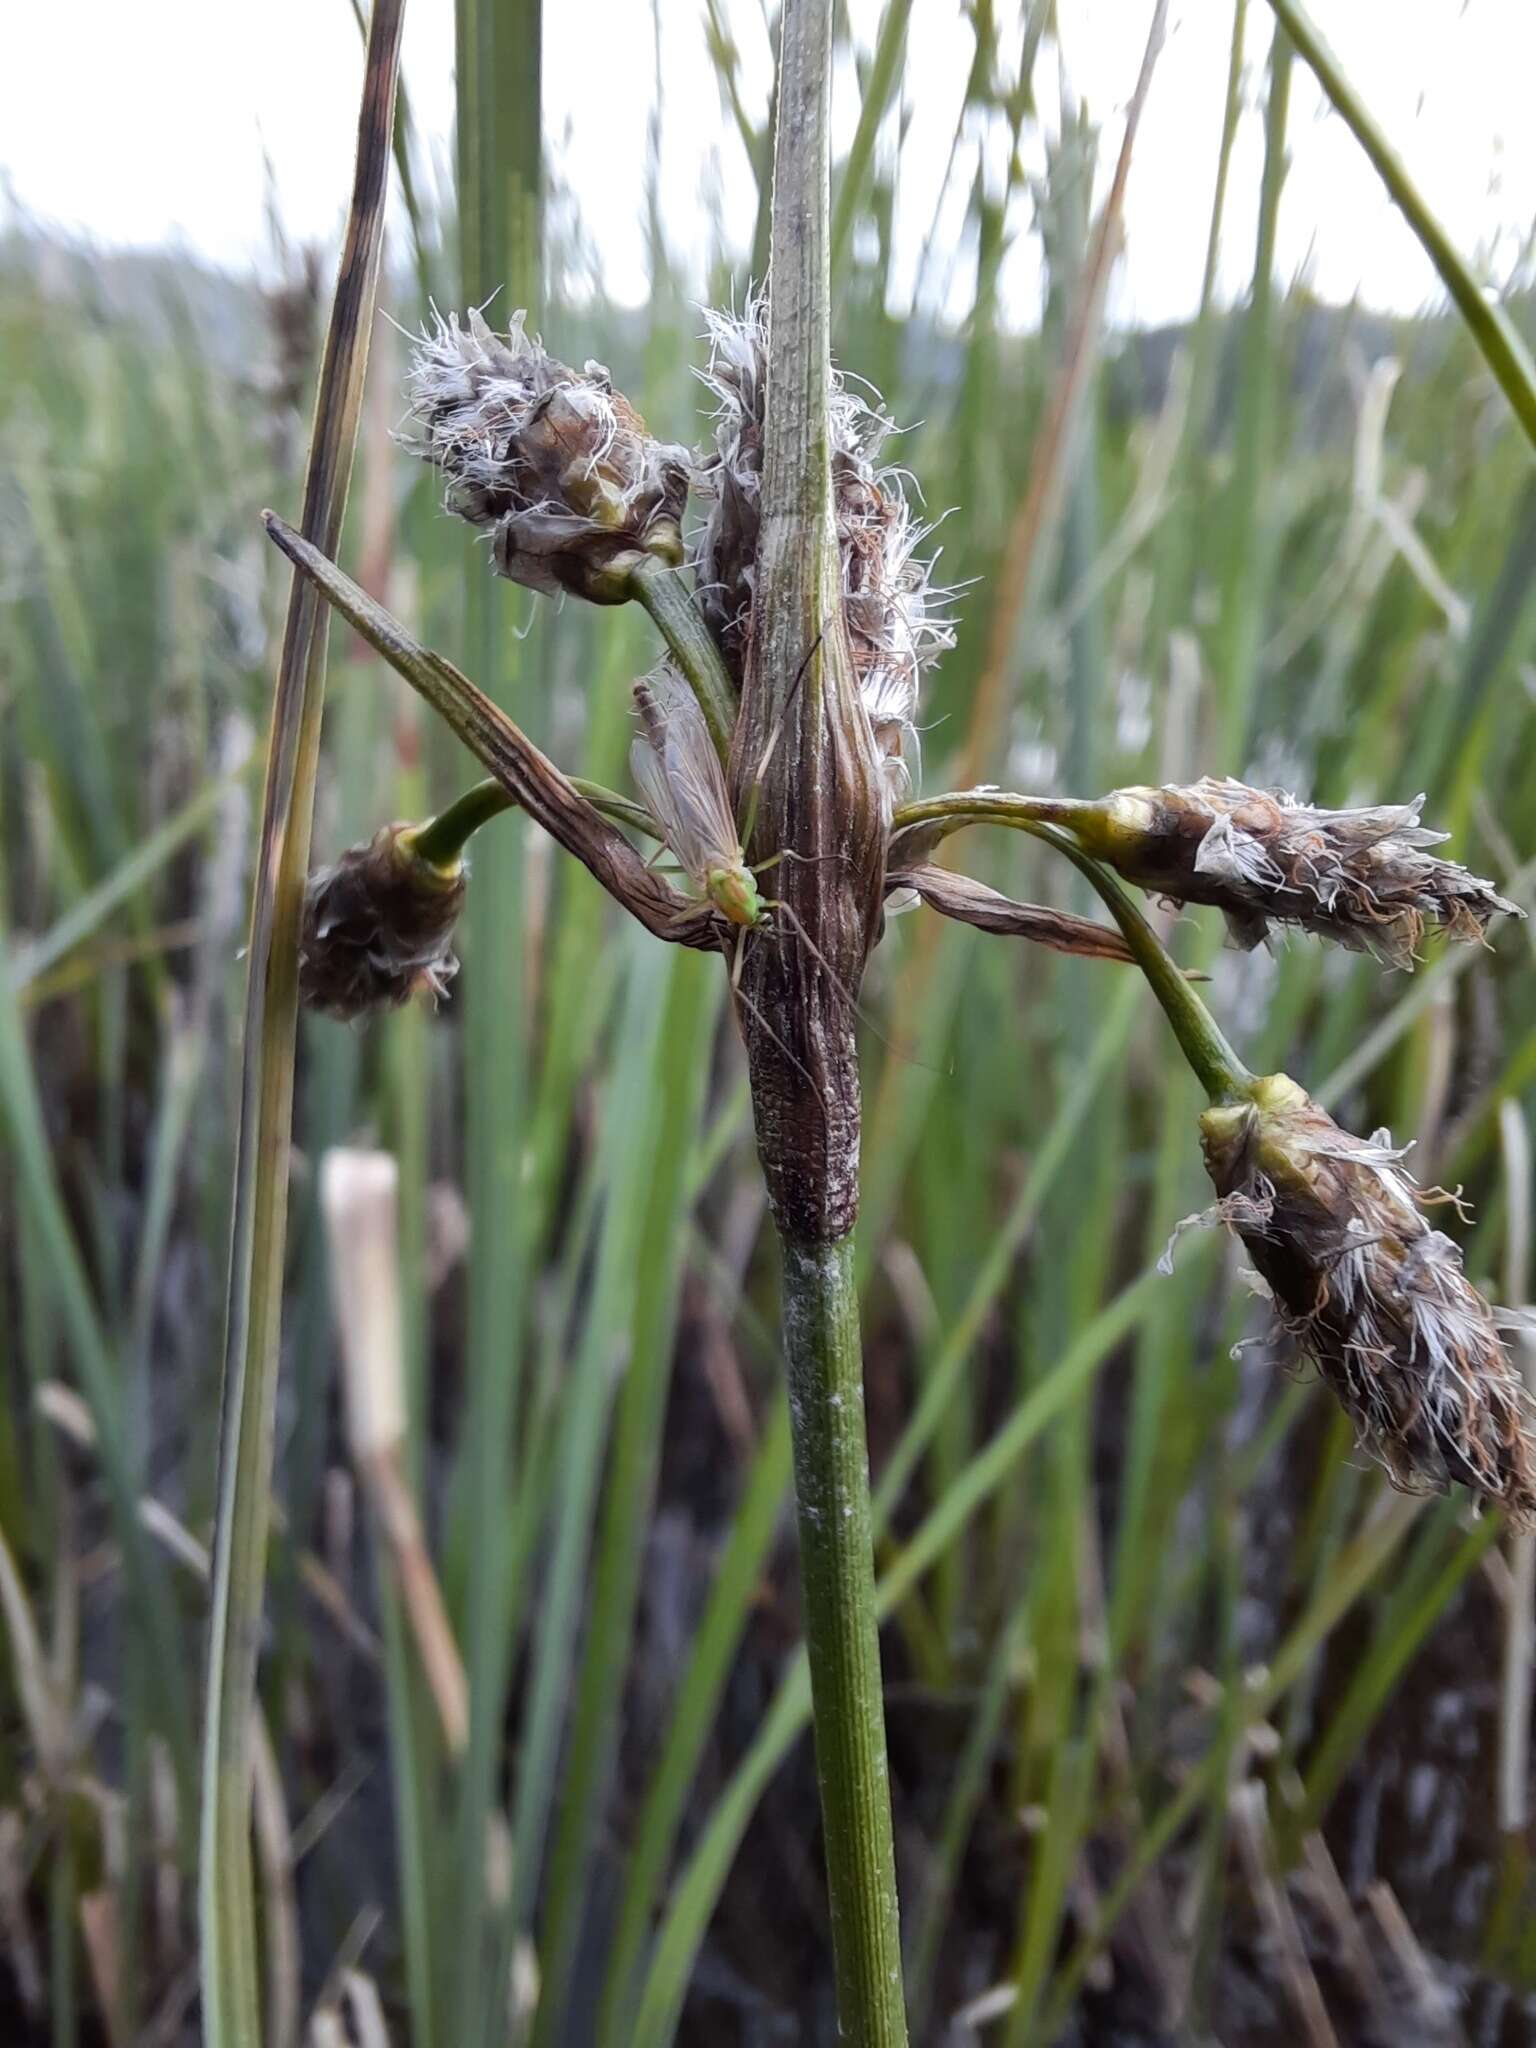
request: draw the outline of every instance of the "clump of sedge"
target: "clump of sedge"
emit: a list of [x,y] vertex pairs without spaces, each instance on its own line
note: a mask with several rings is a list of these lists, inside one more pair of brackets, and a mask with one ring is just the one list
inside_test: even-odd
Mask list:
[[1316,808],[1283,793],[1267,793],[1232,779],[1206,778],[1190,787],[1135,787],[1118,790],[1073,818],[1072,829],[1087,850],[1153,895],[1221,908],[1234,942],[1247,950],[1266,937],[1272,923],[1300,926],[1355,951],[1369,951],[1393,966],[1411,967],[1427,926],[1442,927],[1453,939],[1480,940],[1496,913],[1521,914],[1486,882],[1460,866],[1424,851],[1448,838],[1419,824],[1423,801],[1334,811]]
[[347,849],[334,864],[314,870],[307,881],[300,948],[300,996],[306,1007],[345,1019],[400,1006],[419,992],[441,997],[458,969],[449,943],[467,892],[462,863],[445,870],[417,853],[409,824],[383,826],[370,842]]
[[[913,517],[896,469],[877,464],[881,448],[895,428],[889,416],[850,390],[834,369],[829,421],[834,512],[842,577],[843,615],[850,638],[860,695],[882,759],[882,777],[890,806],[900,802],[912,784],[907,754],[917,755],[916,711],[922,674],[954,643],[953,623],[939,612],[930,563],[916,554],[931,530]],[[716,401],[714,454],[701,465],[697,485],[711,502],[696,557],[700,605],[736,676],[741,676],[752,609],[758,537],[767,337],[765,301],[752,295],[741,314],[708,312],[709,362],[702,376]]]
[[1443,1492],[1457,1481],[1525,1522],[1536,1516],[1536,1462],[1523,1383],[1498,1333],[1491,1308],[1465,1277],[1460,1248],[1426,1219],[1425,1201],[1451,1199],[1437,1191],[1419,1192],[1385,1131],[1363,1141],[1340,1128],[1292,1079],[1277,1074],[1254,1083],[1251,1099],[1210,1109],[1200,1120],[1206,1165],[1221,1200],[1215,1213],[1237,1232],[1257,1268],[1285,1331],[1317,1366],[1351,1418],[1359,1440],[1403,1490]]
[[524,313],[517,312],[505,337],[494,334],[478,311],[469,313],[467,329],[441,317],[416,346],[407,386],[417,431],[403,438],[407,447],[442,473],[448,509],[491,534],[495,571],[513,581],[550,595],[565,590],[595,602],[623,602],[628,595],[624,558],[645,552],[675,566],[683,560],[681,522],[686,500],[690,458],[684,448],[658,442],[600,364],[589,361],[580,373],[555,359],[524,331]]

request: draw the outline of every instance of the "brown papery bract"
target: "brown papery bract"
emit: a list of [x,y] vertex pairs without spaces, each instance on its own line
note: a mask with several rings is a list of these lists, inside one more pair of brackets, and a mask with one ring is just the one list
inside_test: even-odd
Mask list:
[[449,943],[466,895],[463,867],[446,870],[433,866],[413,851],[408,824],[383,827],[370,842],[346,850],[335,863],[312,872],[306,888],[300,957],[300,994],[305,1006],[346,1020],[401,1005],[419,992],[441,997],[458,968]]

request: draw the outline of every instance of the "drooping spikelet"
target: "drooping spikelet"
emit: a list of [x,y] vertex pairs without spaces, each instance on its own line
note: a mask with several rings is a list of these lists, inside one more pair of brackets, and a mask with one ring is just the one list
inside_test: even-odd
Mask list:
[[1404,1490],[1442,1492],[1458,1481],[1525,1521],[1536,1516],[1536,1455],[1523,1383],[1498,1333],[1490,1306],[1466,1279],[1459,1246],[1428,1222],[1421,1194],[1384,1131],[1365,1142],[1340,1128],[1292,1079],[1277,1074],[1255,1083],[1251,1101],[1210,1109],[1200,1121],[1206,1165],[1221,1201],[1216,1212],[1241,1238],[1271,1296],[1280,1322],[1302,1352],[1313,1359],[1356,1426],[1358,1439]]
[[407,386],[416,427],[404,444],[442,473],[448,508],[491,534],[497,573],[551,595],[565,589],[597,602],[619,602],[627,594],[616,568],[626,554],[644,551],[675,565],[682,560],[681,521],[686,500],[689,458],[685,449],[655,441],[601,364],[589,361],[580,373],[555,359],[524,332],[524,313],[515,313],[506,336],[495,336],[479,312],[470,311],[467,327],[439,318],[416,346]]
[[1230,779],[1206,778],[1191,786],[1125,788],[1086,808],[1072,828],[1087,849],[1153,895],[1221,908],[1235,943],[1249,949],[1265,937],[1272,924],[1295,924],[1353,950],[1371,952],[1394,966],[1410,967],[1427,926],[1440,926],[1454,939],[1481,939],[1493,915],[1519,912],[1486,882],[1460,866],[1424,851],[1448,838],[1419,824],[1422,802],[1330,811]]
[[334,864],[313,871],[307,883],[300,948],[300,996],[307,1007],[345,1019],[400,1006],[418,992],[440,997],[458,969],[449,941],[465,900],[466,886],[462,865],[446,871],[423,859],[413,848],[410,825],[383,826],[370,842],[347,849]]
[[[834,506],[845,614],[862,700],[884,763],[883,776],[891,802],[899,801],[911,783],[907,756],[917,753],[916,711],[922,674],[954,641],[952,622],[940,613],[929,562],[916,553],[931,530],[912,517],[897,469],[879,466],[876,458],[895,426],[886,414],[851,391],[834,371],[829,420]],[[760,485],[766,368],[766,307],[762,296],[749,296],[742,314],[708,312],[709,363],[702,376],[716,399],[715,451],[699,471],[699,488],[712,501],[695,559],[701,607],[734,672],[741,674],[750,626],[760,514]]]

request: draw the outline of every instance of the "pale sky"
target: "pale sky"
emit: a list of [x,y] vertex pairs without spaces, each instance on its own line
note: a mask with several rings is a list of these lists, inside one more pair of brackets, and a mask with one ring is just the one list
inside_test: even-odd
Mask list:
[[[333,236],[348,192],[361,51],[348,0],[135,0],[56,0],[54,6],[8,8],[0,43],[0,219],[12,206],[112,246],[175,242],[238,270],[266,260],[264,152],[291,239]],[[1503,285],[1523,262],[1536,217],[1536,0],[1311,0],[1315,16],[1462,248]],[[644,299],[643,179],[654,70],[650,0],[559,0],[545,10],[545,128],[556,178],[574,191],[606,292],[628,304]],[[1127,250],[1111,307],[1117,318],[1156,321],[1187,315],[1199,290],[1228,55],[1231,0],[1174,0],[1172,32],[1152,88],[1127,198]],[[1298,65],[1290,126],[1293,165],[1282,212],[1279,259],[1283,276],[1304,272],[1320,294],[1408,312],[1436,298],[1434,274],[1349,135]],[[723,116],[703,37],[703,0],[662,0],[663,201],[671,242],[685,272],[705,244],[716,209],[735,249],[750,240],[753,189],[740,144]],[[897,296],[909,295],[942,181],[972,46],[956,0],[916,0],[909,41],[907,140],[897,192]],[[1152,0],[1058,0],[1063,46],[1036,70],[1043,116],[1054,121],[1061,80],[1104,130],[1102,190],[1142,51]],[[408,0],[404,74],[424,148],[426,189],[447,188],[453,98],[453,0]],[[1262,136],[1259,106],[1271,18],[1263,0],[1250,0],[1245,115],[1234,164],[1223,275],[1228,296],[1242,291],[1251,262]],[[753,113],[765,102],[769,69],[761,0],[728,0]],[[1038,286],[1036,238],[1020,231],[1006,277],[1008,305],[1021,322],[1033,318]],[[941,226],[942,256],[929,285],[954,308],[966,296],[967,254]],[[969,137],[941,220],[959,222],[982,138]],[[835,111],[844,142],[858,113],[852,74],[840,77]],[[878,0],[854,0],[849,12],[867,48],[880,12]],[[1000,20],[1017,21],[1019,0],[998,0]]]

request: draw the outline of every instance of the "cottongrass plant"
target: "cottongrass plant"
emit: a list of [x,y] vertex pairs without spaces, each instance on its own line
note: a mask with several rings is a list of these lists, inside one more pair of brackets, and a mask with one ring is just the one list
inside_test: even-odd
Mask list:
[[[852,1236],[859,1198],[860,1097],[854,1030],[859,985],[891,894],[913,892],[944,916],[1141,969],[1211,1100],[1201,1132],[1220,1219],[1243,1239],[1287,1333],[1316,1362],[1368,1448],[1400,1487],[1445,1489],[1455,1482],[1524,1519],[1536,1511],[1527,1401],[1493,1319],[1386,1138],[1352,1138],[1285,1077],[1251,1075],[1116,878],[1177,902],[1216,904],[1244,945],[1281,923],[1409,967],[1428,930],[1477,940],[1510,905],[1466,870],[1433,855],[1418,803],[1332,812],[1222,779],[1073,800],[981,789],[913,800],[920,680],[953,637],[898,476],[878,462],[892,423],[832,372],[828,340],[827,110],[831,7],[823,0],[785,7],[769,289],[741,313],[709,316],[714,447],[696,458],[654,439],[599,365],[569,370],[528,336],[520,313],[498,337],[478,314],[436,322],[411,371],[412,449],[441,475],[447,507],[489,536],[495,573],[549,595],[645,604],[667,641],[664,663],[636,686],[635,799],[569,779],[452,665],[421,647],[318,550],[269,516],[276,543],[451,725],[493,777],[425,826],[389,829],[315,882],[306,934],[306,989],[344,988],[338,1010],[385,1005],[442,981],[467,840],[502,809],[525,808],[656,936],[725,956],[746,1048],[760,1156],[783,1252],[784,1317],[807,1641],[842,2038],[886,2047],[906,2040],[881,1692]],[[941,840],[974,821],[1026,830],[1088,875],[1116,928],[1008,899],[935,860]],[[707,506],[688,585],[678,573],[689,478]],[[673,888],[629,835],[660,841],[691,888]],[[425,859],[444,886],[436,896],[409,864]]]
[[1028,831],[1064,853],[1098,888],[1163,1006],[1189,1064],[1212,1100],[1200,1126],[1205,1165],[1220,1198],[1209,1215],[1242,1238],[1283,1332],[1316,1365],[1354,1424],[1358,1442],[1403,1490],[1445,1492],[1453,1480],[1524,1521],[1536,1514],[1536,1460],[1529,1401],[1489,1305],[1467,1281],[1456,1241],[1428,1224],[1425,1207],[1456,1202],[1445,1190],[1418,1190],[1386,1131],[1365,1141],[1343,1130],[1287,1075],[1252,1076],[1115,878],[1117,872],[1167,902],[1212,904],[1224,912],[1233,944],[1251,948],[1276,924],[1288,924],[1410,970],[1425,932],[1436,927],[1452,940],[1482,942],[1494,917],[1524,914],[1464,868],[1423,851],[1447,837],[1418,825],[1422,803],[1330,812],[1229,780],[1205,779],[1191,788],[1129,789],[1089,802],[980,790],[913,803],[897,814],[898,833],[924,848],[958,825],[983,819]]
[[[1281,1329],[1317,1364],[1369,1450],[1402,1488],[1444,1490],[1456,1482],[1523,1520],[1536,1513],[1528,1403],[1488,1305],[1466,1279],[1454,1240],[1431,1226],[1396,1149],[1345,1133],[1284,1076],[1252,1077],[1117,882],[1114,870],[1171,900],[1217,904],[1245,943],[1283,922],[1406,967],[1427,930],[1475,939],[1512,907],[1464,869],[1429,854],[1417,804],[1330,813],[1226,781],[1073,802],[984,789],[901,803],[919,674],[934,646],[912,622],[927,587],[903,553],[895,595],[851,583],[847,563],[870,568],[871,552],[840,523],[826,530],[837,550],[832,605],[788,664],[764,744],[730,749],[746,811],[738,825],[684,639],[636,690],[639,728],[632,759],[643,802],[569,781],[440,658],[426,654],[333,565],[274,520],[277,542],[473,746],[496,780],[410,836],[450,867],[470,834],[515,800],[533,812],[659,937],[720,951],[731,963],[752,1070],[759,1143],[785,1253],[785,1314],[812,1683],[844,2037],[873,2043],[904,2040],[869,1551],[867,1474],[849,1257],[856,1200],[857,1083],[850,1026],[864,954],[880,927],[863,908],[909,888],[944,915],[1080,953],[1140,965],[1213,1102],[1201,1126],[1220,1219],[1239,1234],[1273,1298]],[[930,858],[950,831],[981,819],[1029,830],[1085,871],[1108,903],[1120,931],[1006,898]],[[748,603],[716,650],[729,674],[740,638],[742,721],[767,620],[756,566],[735,578]],[[673,890],[614,828],[616,820],[667,845],[695,893]],[[624,577],[628,562],[573,512],[563,540],[572,564],[588,549]],[[786,726],[818,680],[816,720],[790,747]],[[842,647],[844,695],[827,688],[832,649]],[[776,779],[779,809],[765,837],[762,811]],[[768,868],[784,875],[773,898],[758,885]],[[358,849],[348,872],[368,873],[370,849]],[[807,816],[809,847],[790,843]],[[849,906],[847,875],[864,878]]]

